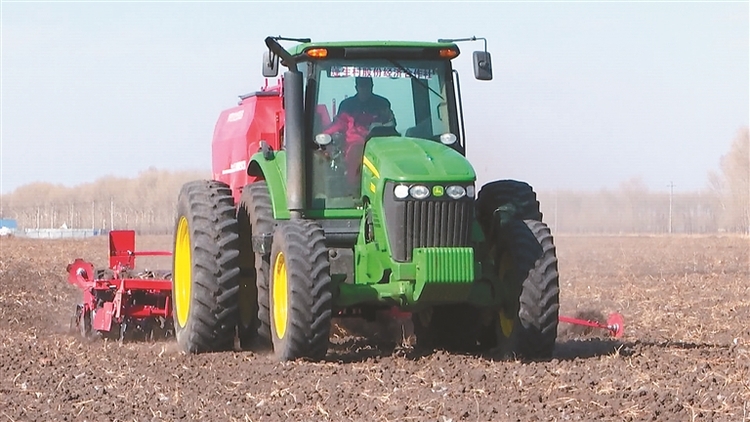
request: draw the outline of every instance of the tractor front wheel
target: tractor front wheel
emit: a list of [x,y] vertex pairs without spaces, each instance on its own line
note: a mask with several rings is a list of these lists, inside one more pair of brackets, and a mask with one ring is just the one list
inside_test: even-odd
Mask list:
[[496,263],[503,286],[503,294],[506,298],[506,303],[497,316],[493,329],[499,349],[506,355],[531,359],[547,359],[552,357],[557,335],[559,304],[559,280],[556,254],[551,233],[546,224],[533,220],[513,220],[503,225],[496,234]]
[[233,350],[238,316],[238,304],[239,274],[238,259],[239,237],[234,204],[230,188],[226,184],[215,181],[195,181],[183,186],[178,199],[173,262],[173,308],[175,332],[178,343],[184,351],[192,353]]
[[273,237],[271,260],[270,296],[270,314],[273,349],[277,358],[282,361],[303,358],[318,360],[324,358],[328,348],[332,306],[332,286],[328,256],[323,229],[316,223],[305,220],[291,220],[277,225]]

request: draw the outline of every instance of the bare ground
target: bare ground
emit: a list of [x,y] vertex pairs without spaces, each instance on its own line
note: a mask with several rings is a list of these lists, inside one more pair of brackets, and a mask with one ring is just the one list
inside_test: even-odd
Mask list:
[[[0,238],[0,421],[166,420],[189,419],[260,421],[300,420],[437,421],[617,420],[750,421],[750,239],[738,237],[556,237],[560,262],[562,314],[605,316],[616,311],[626,316],[626,332],[620,342],[612,340],[602,331],[580,330],[561,323],[555,359],[541,362],[505,361],[490,355],[478,356],[437,353],[419,357],[406,345],[346,335],[346,329],[335,330],[326,362],[277,363],[271,356],[246,352],[191,355],[181,354],[173,341],[120,343],[103,341],[86,342],[71,334],[68,326],[80,293],[66,282],[65,266],[77,256],[104,265],[106,261],[106,237],[79,241],[47,241]],[[139,237],[139,249],[169,249],[171,239],[164,237]],[[387,333],[391,338],[408,337],[408,327]],[[141,262],[159,269],[170,263]]]

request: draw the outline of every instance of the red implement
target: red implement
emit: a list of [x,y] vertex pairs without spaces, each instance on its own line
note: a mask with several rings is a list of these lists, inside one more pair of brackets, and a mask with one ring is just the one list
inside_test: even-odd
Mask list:
[[595,328],[607,329],[613,337],[620,338],[624,331],[624,319],[622,315],[618,313],[611,313],[605,323],[601,323],[596,321],[586,320],[563,316],[559,316],[559,321],[567,323]]
[[85,338],[95,332],[106,335],[119,327],[118,337],[122,340],[129,329],[135,329],[150,337],[157,327],[162,329],[165,335],[172,331],[171,276],[169,272],[138,271],[135,268],[136,256],[172,256],[170,251],[135,251],[135,232],[130,230],[110,231],[109,238],[109,267],[105,269],[95,269],[94,265],[81,259],[77,259],[67,267],[68,281],[82,290],[82,301],[76,308],[75,325]]
[[241,188],[255,181],[258,177],[257,173],[250,174],[248,166],[252,155],[262,149],[262,143],[273,152],[281,150],[283,128],[285,120],[285,116],[281,86],[279,80],[279,85],[262,87],[260,91],[241,96],[241,100],[239,105],[222,112],[215,127],[212,145],[213,156],[212,165],[213,180],[224,182],[231,186],[235,202],[240,200]]

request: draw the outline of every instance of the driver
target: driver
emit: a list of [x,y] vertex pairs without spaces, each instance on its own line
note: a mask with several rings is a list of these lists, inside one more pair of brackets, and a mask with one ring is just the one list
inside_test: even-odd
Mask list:
[[352,183],[357,183],[361,169],[364,144],[370,131],[373,127],[384,126],[395,127],[395,119],[391,107],[390,101],[383,97],[373,93],[373,80],[369,77],[356,77],[355,82],[356,95],[342,101],[336,116],[330,126],[322,132],[327,134],[342,133],[345,140],[344,153],[348,177]]
[[363,126],[368,126],[374,122],[383,124],[388,122],[393,116],[390,101],[379,95],[373,94],[373,80],[369,77],[356,77],[355,84],[356,95],[342,101],[339,108],[338,115],[347,114],[353,117],[357,123],[361,122]]
[[379,126],[395,126],[395,119],[391,107],[390,101],[383,97],[373,93],[373,80],[369,77],[356,77],[355,82],[356,95],[342,101],[337,114],[332,124],[322,132],[328,134],[341,133],[345,135],[347,143],[364,143],[371,128]]

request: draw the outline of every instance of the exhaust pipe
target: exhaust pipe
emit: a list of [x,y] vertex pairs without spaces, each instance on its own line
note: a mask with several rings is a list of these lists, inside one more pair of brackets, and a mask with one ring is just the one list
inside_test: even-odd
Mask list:
[[287,201],[292,219],[301,218],[305,205],[305,179],[306,169],[305,162],[303,116],[303,74],[298,71],[286,71],[284,75],[284,104],[285,112],[284,135],[284,145],[286,152],[287,192]]

